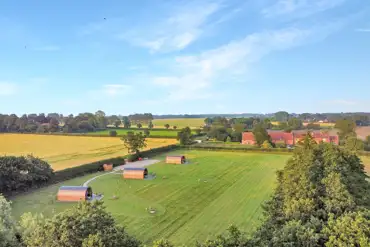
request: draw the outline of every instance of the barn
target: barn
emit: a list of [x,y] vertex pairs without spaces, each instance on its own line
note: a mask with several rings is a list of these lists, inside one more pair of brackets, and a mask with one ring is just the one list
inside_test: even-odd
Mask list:
[[148,171],[147,168],[131,168],[127,167],[129,168],[124,168],[123,178],[124,177],[126,179],[143,179],[148,175]]
[[79,186],[61,186],[58,191],[57,198],[58,201],[73,202],[84,201],[89,200],[91,199],[93,195],[91,187]]
[[112,171],[113,169],[113,164],[104,164],[103,167],[104,171]]
[[180,155],[176,156],[167,156],[166,159],[166,163],[169,164],[184,164],[186,160],[185,157],[186,156]]

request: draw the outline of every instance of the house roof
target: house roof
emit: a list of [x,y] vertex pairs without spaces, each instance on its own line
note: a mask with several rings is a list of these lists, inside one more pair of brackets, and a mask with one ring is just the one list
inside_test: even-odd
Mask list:
[[255,140],[254,135],[252,132],[243,132],[243,135],[242,136],[244,140]]
[[81,186],[62,186],[58,189],[61,190],[66,190],[81,191],[85,191],[89,189],[89,187]]

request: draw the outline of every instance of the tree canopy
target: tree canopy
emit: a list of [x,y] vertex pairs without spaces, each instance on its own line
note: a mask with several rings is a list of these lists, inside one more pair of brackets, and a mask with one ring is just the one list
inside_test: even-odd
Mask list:
[[124,143],[124,145],[127,149],[129,153],[136,152],[134,153],[138,153],[140,149],[145,148],[146,146],[146,140],[145,135],[144,135],[140,132],[135,134],[134,132],[127,132],[127,134],[123,137],[121,139]]

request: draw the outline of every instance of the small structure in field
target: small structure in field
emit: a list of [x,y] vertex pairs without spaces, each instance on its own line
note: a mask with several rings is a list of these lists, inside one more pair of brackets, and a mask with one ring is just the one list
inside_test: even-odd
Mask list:
[[61,186],[59,189],[57,196],[57,200],[59,201],[70,202],[74,202],[91,200],[93,196],[92,190],[91,187],[79,186]]
[[166,159],[166,163],[169,164],[183,164],[187,161],[186,160],[184,155],[179,155],[177,156],[167,156]]
[[104,171],[112,171],[113,169],[113,164],[104,164],[103,167]]
[[123,175],[124,179],[144,179],[148,174],[148,172],[147,168],[124,168],[124,170]]

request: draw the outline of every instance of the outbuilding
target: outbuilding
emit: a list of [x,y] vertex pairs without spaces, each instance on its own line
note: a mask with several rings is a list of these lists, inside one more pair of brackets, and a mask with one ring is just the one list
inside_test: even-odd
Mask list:
[[81,186],[61,186],[59,189],[57,196],[57,200],[59,201],[72,202],[84,201],[89,200],[92,198],[93,194],[91,187]]
[[104,171],[112,171],[113,169],[113,164],[104,164],[103,167]]
[[187,161],[186,160],[184,155],[179,155],[177,156],[167,156],[166,159],[166,163],[169,164],[183,164]]
[[126,167],[128,168],[124,168],[124,170],[123,175],[124,179],[143,179],[148,175],[148,171],[147,168],[134,168]]

